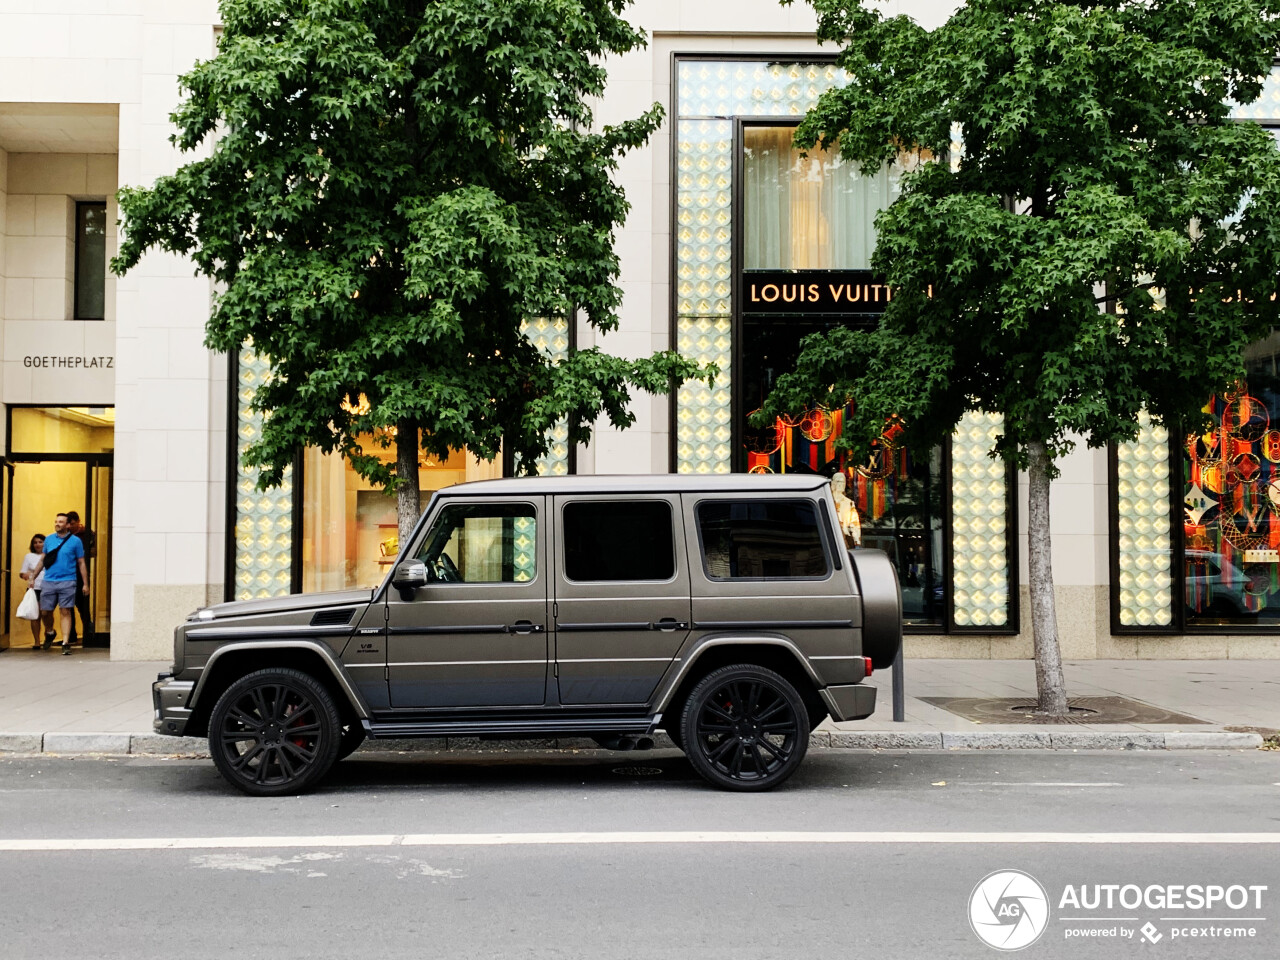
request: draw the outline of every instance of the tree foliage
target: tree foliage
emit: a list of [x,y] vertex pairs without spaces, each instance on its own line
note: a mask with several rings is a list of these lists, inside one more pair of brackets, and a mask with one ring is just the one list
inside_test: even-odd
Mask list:
[[223,0],[219,53],[181,78],[185,98],[174,114],[176,146],[195,157],[148,188],[124,189],[119,198],[126,235],[112,268],[127,271],[152,247],[187,255],[219,290],[207,327],[207,346],[229,352],[248,342],[271,361],[272,376],[253,401],[266,415],[263,432],[244,457],[271,486],[303,445],[341,452],[365,478],[395,487],[397,474],[360,437],[420,426],[422,447],[439,457],[461,448],[488,460],[505,444],[528,469],[546,449],[546,433],[560,418],[568,419],[570,442],[584,442],[600,414],[620,428],[634,421],[627,402],[631,389],[662,392],[684,379],[712,373],[669,352],[631,361],[584,348],[555,365],[518,332],[523,319],[580,315],[599,331],[614,330],[621,297],[613,238],[629,207],[613,177],[620,155],[643,144],[662,120],[658,104],[634,120],[595,129],[590,104],[606,87],[602,59],[643,46],[644,34],[623,20],[624,0]]
[[[782,377],[762,416],[851,397],[857,408],[845,440],[861,454],[893,415],[901,415],[911,444],[922,448],[944,440],[967,410],[1001,412],[1006,422],[997,452],[1025,467],[1027,444],[1043,444],[1052,459],[1069,449],[1075,434],[1096,445],[1133,439],[1143,407],[1159,422],[1194,429],[1210,393],[1243,374],[1243,349],[1275,324],[1280,248],[1280,153],[1266,129],[1230,119],[1227,101],[1253,102],[1280,46],[1278,0],[971,0],[934,31],[849,0],[814,0],[821,39],[841,45],[840,61],[852,82],[823,96],[799,128],[795,141],[805,148],[838,146],[844,156],[872,169],[915,149],[937,158],[904,175],[901,197],[878,216],[874,267],[896,291],[877,331],[839,330],[807,339],[795,373]],[[947,162],[955,129],[964,140],[957,164]]]

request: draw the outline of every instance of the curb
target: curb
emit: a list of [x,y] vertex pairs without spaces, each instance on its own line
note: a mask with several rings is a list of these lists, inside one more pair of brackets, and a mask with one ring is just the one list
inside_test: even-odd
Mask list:
[[[817,749],[914,751],[919,750],[1133,750],[1258,749],[1264,744],[1261,734],[1223,731],[1118,732],[1063,731],[959,732],[814,731],[809,744]],[[44,733],[0,733],[0,754],[95,755],[128,755],[209,758],[208,744],[202,739],[172,737],[154,734],[48,732]],[[366,741],[359,752],[465,751],[599,750],[594,740],[580,738],[525,740],[482,740],[472,737]],[[655,749],[675,748],[669,737],[660,733],[653,737]]]

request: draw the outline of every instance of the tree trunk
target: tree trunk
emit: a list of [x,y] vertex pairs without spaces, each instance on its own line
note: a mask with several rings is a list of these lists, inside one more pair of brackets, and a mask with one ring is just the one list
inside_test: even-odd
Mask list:
[[415,419],[404,419],[397,423],[396,447],[397,451],[396,477],[398,481],[397,490],[397,513],[399,545],[402,552],[407,545],[421,511],[419,483],[419,426]]
[[1068,708],[1057,628],[1051,555],[1050,518],[1050,460],[1045,442],[1033,441],[1028,444],[1029,470],[1028,550],[1031,602],[1039,712],[1054,716],[1068,716]]

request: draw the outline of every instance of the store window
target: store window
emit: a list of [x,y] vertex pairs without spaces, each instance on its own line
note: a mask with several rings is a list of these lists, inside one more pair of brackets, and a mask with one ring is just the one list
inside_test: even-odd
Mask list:
[[1181,458],[1184,505],[1184,601],[1188,627],[1238,625],[1274,628],[1280,624],[1280,497],[1280,332],[1246,349],[1246,378],[1210,400],[1206,408],[1212,417],[1211,426],[1203,435],[1186,437]]
[[75,320],[100,320],[104,318],[106,265],[106,237],[107,227],[106,206],[105,202],[78,202],[76,206],[75,276]]
[[[1245,377],[1206,401],[1209,426],[1201,435],[1173,436],[1141,415],[1137,439],[1112,449],[1111,565],[1112,629],[1117,633],[1236,632],[1274,633],[1280,626],[1280,419],[1280,333],[1274,332],[1245,349]],[[1229,104],[1233,119],[1259,123],[1280,140],[1280,67],[1264,81],[1263,95],[1251,105]]]
[[[1205,432],[1176,438],[1144,418],[1136,441],[1118,446],[1113,454],[1113,628],[1120,632],[1229,631],[1273,631],[1280,627],[1280,421],[1280,332],[1275,332],[1245,350],[1246,376],[1207,401],[1210,422]],[[1178,510],[1172,515],[1171,488],[1177,491]]]
[[[309,447],[302,457],[301,579],[303,592],[377,587],[399,553],[396,497],[365,480],[338,454],[326,454]],[[467,480],[467,458],[458,452],[442,460],[423,455],[419,463],[421,499],[424,508],[434,491]],[[395,459],[395,444],[383,449],[372,437],[365,437],[362,448],[376,454],[389,462]]]
[[793,145],[795,126],[742,126],[743,159],[743,268],[748,269],[868,269],[875,242],[874,215],[889,205],[898,194],[901,168],[897,163],[865,175],[856,164],[842,159],[837,149],[802,151]]
[[[775,387],[777,378],[795,367],[803,338],[840,327],[874,329],[882,309],[883,286],[873,286],[868,270],[876,238],[874,216],[897,197],[903,165],[895,162],[868,174],[840,157],[836,149],[803,151],[793,146],[794,126],[741,124],[742,164],[743,282],[803,278],[806,296],[815,280],[819,294],[832,278],[842,288],[854,275],[865,281],[854,284],[859,300],[819,312],[802,312],[801,291],[776,282],[779,297],[795,296],[797,312],[758,314],[750,295],[740,309],[738,344],[741,391],[738,468],[757,473],[814,473],[832,477],[842,526],[849,543],[885,550],[896,566],[903,587],[904,613],[910,624],[941,625],[945,620],[945,580],[943,570],[943,508],[947,500],[942,479],[942,450],[935,450],[925,457],[914,456],[897,442],[902,427],[889,423],[869,460],[857,464],[835,446],[852,408],[797,410],[760,429],[746,421]],[[767,296],[771,286],[760,285],[760,296]]]
[[568,580],[579,582],[665,581],[675,575],[675,552],[671,506],[665,501],[610,501],[606,502],[572,502],[565,505],[563,512],[565,575]]

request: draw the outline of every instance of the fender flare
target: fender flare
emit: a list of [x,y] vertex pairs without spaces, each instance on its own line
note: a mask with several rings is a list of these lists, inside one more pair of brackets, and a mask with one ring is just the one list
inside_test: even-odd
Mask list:
[[768,646],[786,651],[804,671],[813,684],[815,691],[820,691],[825,687],[813,667],[793,641],[781,635],[750,634],[746,635],[714,635],[698,639],[682,659],[680,665],[674,676],[663,682],[659,696],[655,700],[653,709],[655,713],[665,712],[673,695],[708,650],[729,645],[749,645]]
[[283,650],[301,650],[316,654],[325,663],[349,705],[363,721],[371,715],[367,705],[330,649],[323,645],[310,640],[256,640],[232,643],[216,649],[204,666],[188,702],[188,708],[195,711],[214,667],[227,654],[249,652],[271,652]]

